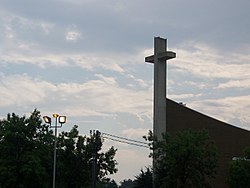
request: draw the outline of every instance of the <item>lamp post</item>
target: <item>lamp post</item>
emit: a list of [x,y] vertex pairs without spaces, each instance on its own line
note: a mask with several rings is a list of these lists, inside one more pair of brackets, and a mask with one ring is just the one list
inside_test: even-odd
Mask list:
[[[45,123],[49,124],[50,128],[55,128],[55,133],[54,148],[54,152],[53,169],[53,188],[55,188],[56,171],[56,153],[57,137],[57,128],[61,128],[62,126],[62,124],[66,123],[66,116],[60,116],[57,114],[53,114],[53,118],[55,118],[55,123],[53,126],[52,123],[51,118],[48,116],[43,116],[43,118],[45,122]],[[59,123],[60,125],[57,124]]]

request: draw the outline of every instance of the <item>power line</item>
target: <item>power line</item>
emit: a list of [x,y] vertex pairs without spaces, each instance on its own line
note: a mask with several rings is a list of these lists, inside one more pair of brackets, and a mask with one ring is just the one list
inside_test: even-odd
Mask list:
[[110,139],[110,140],[122,143],[136,146],[141,147],[149,148],[149,146],[137,144],[133,143],[120,140],[108,137],[103,136],[104,139]]
[[133,142],[141,144],[148,145],[148,143],[144,142],[131,139],[123,137],[110,134],[106,133],[104,133],[102,132],[103,135],[107,135],[108,136],[113,137],[124,140],[131,142]]

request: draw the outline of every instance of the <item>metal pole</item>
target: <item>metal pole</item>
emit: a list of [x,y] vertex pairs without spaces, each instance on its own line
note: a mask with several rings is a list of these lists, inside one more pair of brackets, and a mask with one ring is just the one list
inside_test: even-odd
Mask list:
[[56,116],[55,129],[55,134],[54,149],[54,155],[53,170],[53,188],[55,188],[56,173],[56,152],[57,138],[57,118]]
[[96,170],[97,171],[96,167],[97,163],[97,137],[98,131],[93,130],[93,144],[92,159],[92,188],[96,188],[96,182],[97,174]]

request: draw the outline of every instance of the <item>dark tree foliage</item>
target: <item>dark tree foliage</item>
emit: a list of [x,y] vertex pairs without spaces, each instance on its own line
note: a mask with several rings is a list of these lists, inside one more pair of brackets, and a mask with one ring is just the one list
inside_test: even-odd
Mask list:
[[134,188],[151,188],[153,187],[152,178],[153,177],[152,174],[152,170],[149,166],[148,168],[147,166],[146,171],[141,170],[141,173],[139,175],[135,176],[136,179],[134,181]]
[[205,130],[197,132],[189,130],[190,131],[177,132],[175,136],[171,136],[168,134],[164,135],[162,140],[160,141],[153,139],[153,135],[151,131],[147,139],[151,141],[154,140],[151,146],[154,150],[153,155],[155,162],[155,167],[156,187],[169,187],[173,188],[178,187],[210,187],[209,180],[214,177],[216,173],[217,163],[217,150],[214,143],[210,139],[207,132]]
[[91,185],[92,177],[92,172],[91,174],[92,166],[92,155],[94,144],[94,139],[98,139],[95,140],[97,151],[97,179],[101,184],[102,180],[105,182],[105,176],[109,174],[113,174],[117,172],[117,168],[116,167],[117,163],[114,159],[115,154],[117,150],[112,147],[105,153],[101,152],[103,142],[100,136],[96,137],[98,138],[82,136],[78,132],[76,124],[69,132],[63,132],[59,135],[58,140],[58,146],[57,181],[57,186],[62,188],[71,187],[88,187]]
[[113,180],[112,180],[109,178],[103,178],[102,180],[98,182],[96,187],[99,188],[118,188],[118,187],[117,183]]
[[8,114],[6,119],[0,121],[0,187],[9,187],[13,188],[18,187],[22,188],[31,187],[51,187],[52,180],[50,175],[52,171],[52,165],[51,161],[52,159],[53,137],[51,132],[46,125],[42,124],[39,111],[35,110],[27,119],[25,116],[21,117],[15,114]]
[[119,188],[133,188],[134,186],[134,182],[130,179],[126,179],[121,182],[120,181],[121,186],[120,184]]
[[[42,123],[39,111],[35,110],[29,117],[20,117],[15,114],[8,114],[6,119],[0,121],[0,188],[43,188],[52,187],[53,160],[54,140],[55,138],[51,129],[46,125]],[[74,126],[70,132],[63,132],[59,135],[57,145],[57,156],[56,187],[65,188],[72,188],[89,187],[90,183],[92,179],[91,175],[93,144],[93,137],[80,136],[76,126]],[[112,184],[112,181],[108,182],[106,181],[105,176],[116,172],[116,162],[114,158],[116,151],[112,146],[107,152],[101,152],[102,145],[103,143],[100,136],[96,138],[97,148],[97,178],[100,183],[106,182]]]
[[228,187],[231,188],[246,188],[250,187],[250,147],[247,147],[244,152],[244,157],[240,158],[236,160],[231,161],[230,166],[228,181]]

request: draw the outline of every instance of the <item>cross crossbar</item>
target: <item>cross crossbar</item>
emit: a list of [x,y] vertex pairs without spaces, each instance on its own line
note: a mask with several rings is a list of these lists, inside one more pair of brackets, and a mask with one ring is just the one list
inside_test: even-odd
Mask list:
[[[176,58],[176,53],[171,51],[165,51],[167,52],[163,52],[158,54],[157,55],[158,60],[163,60],[161,61],[166,60],[164,61],[171,59]],[[145,62],[154,63],[154,56],[156,55],[152,55],[150,56],[149,56],[145,58]]]

